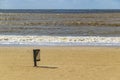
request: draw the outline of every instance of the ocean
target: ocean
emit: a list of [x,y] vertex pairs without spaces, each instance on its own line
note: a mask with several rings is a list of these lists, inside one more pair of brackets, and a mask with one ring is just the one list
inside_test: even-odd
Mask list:
[[49,9],[43,10],[45,9],[39,10],[33,9],[35,10],[27,9],[29,10],[21,9],[17,10],[7,9],[0,9],[0,45],[3,46],[120,46],[120,11],[119,9],[113,10],[112,9],[108,10],[82,10],[76,9],[78,10],[66,9],[68,10],[60,9]]

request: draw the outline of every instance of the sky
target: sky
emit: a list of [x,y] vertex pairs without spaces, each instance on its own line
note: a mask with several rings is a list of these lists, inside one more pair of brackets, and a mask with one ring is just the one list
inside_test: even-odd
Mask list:
[[0,0],[0,9],[120,9],[120,0]]

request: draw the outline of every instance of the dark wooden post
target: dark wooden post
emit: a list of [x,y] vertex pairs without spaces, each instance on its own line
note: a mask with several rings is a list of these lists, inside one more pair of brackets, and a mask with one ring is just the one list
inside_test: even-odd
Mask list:
[[40,49],[33,49],[33,54],[34,64],[35,68],[37,65],[37,61],[40,61]]

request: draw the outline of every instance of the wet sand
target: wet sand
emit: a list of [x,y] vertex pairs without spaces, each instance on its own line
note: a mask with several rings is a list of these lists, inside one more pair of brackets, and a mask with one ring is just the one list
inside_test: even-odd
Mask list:
[[[0,80],[119,80],[120,78],[120,48],[118,47],[0,47]],[[38,67],[33,67],[33,57],[32,50],[35,48],[40,48],[41,50],[41,60],[42,61],[38,62]]]

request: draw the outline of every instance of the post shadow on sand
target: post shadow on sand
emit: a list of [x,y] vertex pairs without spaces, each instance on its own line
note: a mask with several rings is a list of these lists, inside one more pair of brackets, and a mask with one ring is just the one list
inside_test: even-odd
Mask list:
[[58,67],[44,66],[37,66],[37,61],[40,61],[40,49],[33,49],[33,55],[34,67],[39,68],[54,69],[57,69]]
[[51,69],[57,69],[58,67],[46,66],[36,66],[36,68],[40,68]]

